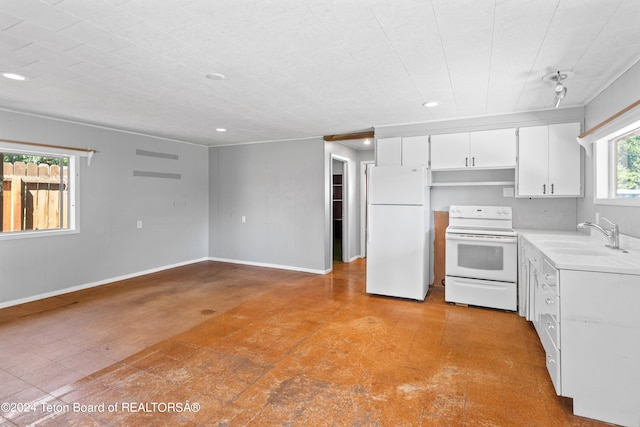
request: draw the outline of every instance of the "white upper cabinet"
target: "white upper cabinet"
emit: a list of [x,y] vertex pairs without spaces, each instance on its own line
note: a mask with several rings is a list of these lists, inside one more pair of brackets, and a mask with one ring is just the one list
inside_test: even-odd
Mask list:
[[581,182],[581,147],[577,142],[576,138],[581,132],[580,123],[568,123],[570,124],[553,125],[549,126],[549,180],[552,195],[583,196]]
[[581,174],[581,156],[580,147],[575,138],[580,134],[580,123],[575,123],[520,128],[518,142],[517,189],[517,197],[582,197]]
[[414,136],[410,137],[406,137],[402,138],[402,165],[407,166],[417,166],[424,165],[426,169],[429,165],[429,136]]
[[415,136],[413,137],[403,137],[381,138],[376,140],[376,166],[413,166],[424,165],[427,169],[429,162],[429,136]]
[[376,166],[400,166],[402,163],[402,139],[399,137],[394,137],[392,138],[381,138],[376,140]]
[[431,164],[433,170],[440,170],[473,168],[492,169],[515,168],[516,162],[516,136],[515,129],[502,129],[486,131],[457,133],[451,134],[433,135],[431,139]]
[[474,132],[470,132],[470,146],[471,166],[485,168],[515,168],[516,164],[516,133],[515,129],[501,129],[499,130],[494,130]]
[[432,170],[458,169],[468,167],[469,137],[469,132],[457,133],[450,134],[432,135],[431,140],[431,166]]

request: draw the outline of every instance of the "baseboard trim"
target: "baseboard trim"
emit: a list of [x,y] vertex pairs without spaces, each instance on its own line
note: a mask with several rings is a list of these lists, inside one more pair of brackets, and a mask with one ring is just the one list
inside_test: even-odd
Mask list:
[[262,267],[304,272],[316,274],[328,274],[332,270],[322,270],[312,269],[294,266],[275,264],[233,259],[221,258],[215,257],[211,257],[207,260],[213,261],[222,262],[245,265]]
[[207,261],[210,259],[205,257],[205,258],[196,259],[155,268],[120,276],[118,276],[102,280],[45,293],[0,303],[0,309],[48,298],[77,291],[112,283],[119,281],[146,275],[199,262]]

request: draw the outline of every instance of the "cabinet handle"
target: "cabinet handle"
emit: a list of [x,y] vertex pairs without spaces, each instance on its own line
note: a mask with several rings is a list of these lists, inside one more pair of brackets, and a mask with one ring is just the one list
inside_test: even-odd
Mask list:
[[543,184],[543,192],[541,193],[546,194],[546,184]]
[[549,298],[548,297],[545,301],[547,305],[552,305],[554,303],[553,299]]
[[472,157],[472,166],[475,167],[475,157]]
[[554,194],[554,185],[552,182],[551,187],[551,194]]
[[556,363],[555,358],[554,360],[552,356],[547,356],[548,360],[549,365],[550,364],[554,364]]
[[546,274],[545,275],[545,280],[551,280],[553,277],[553,275],[548,273]]
[[554,330],[555,328],[556,327],[549,322],[547,322],[547,329],[550,330]]
[[468,167],[468,157],[465,157],[465,167]]

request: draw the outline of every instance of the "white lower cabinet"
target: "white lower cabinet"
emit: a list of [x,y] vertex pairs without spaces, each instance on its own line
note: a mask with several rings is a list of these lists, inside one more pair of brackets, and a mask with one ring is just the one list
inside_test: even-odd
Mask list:
[[536,330],[540,338],[546,353],[546,366],[557,394],[562,395],[560,329],[560,297],[558,293],[558,271],[550,263],[546,258],[541,259],[541,271],[539,276],[535,279],[534,298],[534,315],[533,322]]
[[637,312],[640,299],[640,276],[633,275],[565,270],[560,270],[561,320],[562,374],[563,396],[572,397],[574,414],[626,426],[640,426],[640,317]]
[[[638,310],[640,299],[640,276],[636,275],[593,272],[555,268],[551,261],[527,241],[525,251],[528,273],[526,280],[532,294],[529,304],[530,316],[544,348],[546,356],[546,366],[557,394],[573,399],[573,412],[577,415],[626,426],[640,426],[640,317]],[[538,255],[540,263],[536,264]]]
[[521,259],[519,275],[518,292],[519,314],[530,321],[534,321],[535,309],[535,289],[539,280],[542,255],[538,249],[529,243],[526,239],[519,237],[520,253]]

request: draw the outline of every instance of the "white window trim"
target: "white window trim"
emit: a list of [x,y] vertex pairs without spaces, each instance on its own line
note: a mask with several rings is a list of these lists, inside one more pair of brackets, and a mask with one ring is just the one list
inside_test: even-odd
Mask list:
[[[608,197],[606,198],[598,197],[598,185],[600,179],[606,179],[608,187],[611,183],[611,174],[609,169],[611,166],[611,161],[610,157],[611,153],[610,141],[630,132],[636,129],[640,128],[640,120],[638,120],[608,134],[608,135],[601,137],[594,142],[596,145],[593,156],[593,169],[594,173],[593,188],[593,194],[594,204],[599,205],[630,206],[640,206],[640,198],[614,198]],[[599,170],[598,165],[598,144],[606,144],[607,157],[607,166],[605,171]],[[604,172],[606,178],[601,176]]]
[[85,157],[90,158],[92,154],[86,153],[79,153],[74,151],[48,147],[37,151],[33,146],[10,143],[4,143],[0,141],[0,152],[21,153],[42,156],[64,156],[69,158],[69,182],[70,190],[68,193],[68,228],[62,229],[30,230],[6,232],[0,232],[0,241],[30,238],[47,237],[63,235],[76,234],[80,232],[79,227],[79,157]]

